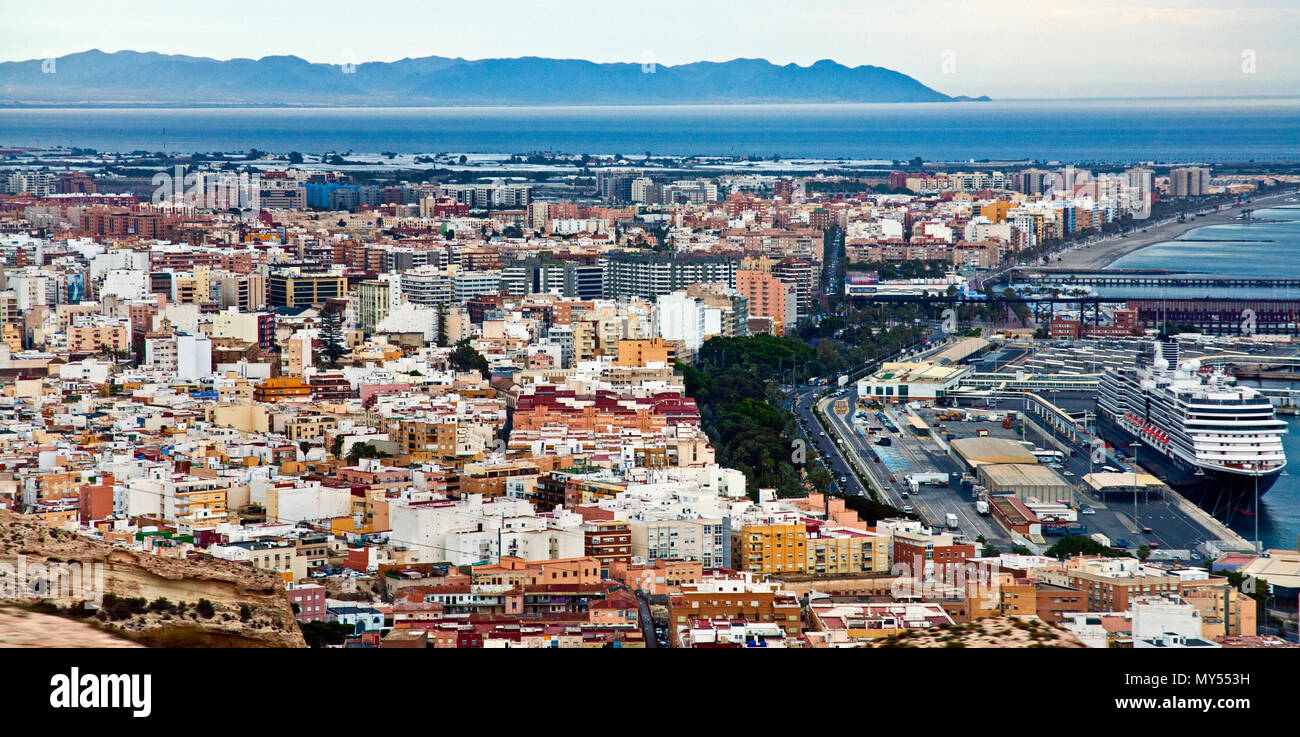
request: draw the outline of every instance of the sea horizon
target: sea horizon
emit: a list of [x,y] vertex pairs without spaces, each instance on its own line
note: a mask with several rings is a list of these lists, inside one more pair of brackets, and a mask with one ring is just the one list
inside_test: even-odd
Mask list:
[[88,147],[103,151],[159,150],[173,152],[262,150],[277,153],[304,151],[518,153],[536,151],[603,154],[619,152],[640,154],[843,159],[951,161],[1078,161],[1116,163],[1152,162],[1300,161],[1300,96],[1228,98],[1139,98],[910,103],[760,103],[746,104],[553,106],[465,105],[439,107],[201,106],[0,106],[0,145],[26,147]]

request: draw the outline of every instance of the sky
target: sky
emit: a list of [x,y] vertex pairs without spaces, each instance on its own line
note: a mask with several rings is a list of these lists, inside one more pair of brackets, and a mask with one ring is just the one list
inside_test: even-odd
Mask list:
[[1028,98],[1300,95],[1300,3],[1295,0],[1167,0],[1161,3],[1132,0],[683,0],[514,0],[359,3],[354,0],[222,0],[80,0],[6,1],[0,9],[0,61],[45,58],[91,49],[153,51],[223,59],[288,54],[323,63],[384,61],[432,55],[471,58],[534,56],[665,64],[744,57],[805,65],[828,58],[850,66],[869,64],[901,71],[946,94]]

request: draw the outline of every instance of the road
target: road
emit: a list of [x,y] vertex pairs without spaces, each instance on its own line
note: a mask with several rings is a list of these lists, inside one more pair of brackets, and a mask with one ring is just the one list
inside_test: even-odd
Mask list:
[[656,648],[660,647],[656,636],[649,604],[646,596],[642,591],[637,591],[636,595],[638,602],[640,624],[645,644],[647,648]]
[[[814,410],[819,396],[828,390],[824,385],[802,385],[793,388],[792,409],[806,436],[812,440],[814,448],[823,464],[833,476],[832,491],[853,495],[870,497],[870,493],[852,470],[846,459],[846,451],[837,444],[833,435],[826,433],[817,419]],[[901,355],[915,348],[915,344],[906,347],[900,352],[852,369],[846,374],[852,377],[869,370],[885,362],[895,360]],[[838,393],[852,393],[855,385],[851,382],[842,390],[834,390],[828,396],[833,397]],[[927,340],[935,340],[938,336],[932,331],[927,336]],[[939,343],[931,350],[938,350],[946,346]]]
[[[916,473],[959,473],[963,470],[932,439],[915,437],[907,429],[906,412],[896,406],[884,410],[894,426],[903,431],[896,433],[886,431],[869,410],[866,415],[867,432],[888,435],[891,439],[891,446],[876,446],[855,431],[853,418],[832,417],[831,421],[836,430],[850,438],[849,444],[867,460],[868,471],[896,507],[910,506],[930,526],[945,527],[947,514],[954,514],[959,520],[958,530],[970,540],[983,535],[986,542],[1003,550],[1012,544],[1012,538],[989,518],[975,513],[974,499],[962,495],[959,484],[944,486],[921,485],[915,493],[910,492],[907,476]],[[879,463],[872,460],[873,455],[881,459]]]
[[[883,501],[901,509],[910,507],[929,524],[943,526],[949,512],[958,515],[960,533],[971,539],[983,535],[987,543],[1003,549],[1012,543],[1010,537],[988,518],[975,514],[973,500],[962,498],[958,484],[947,487],[922,486],[916,495],[909,492],[906,474],[935,471],[948,473],[961,470],[933,441],[919,441],[908,434],[901,436],[892,433],[893,445],[887,448],[873,445],[854,428],[853,410],[856,406],[855,384],[851,383],[844,388],[819,396],[824,390],[818,387],[803,387],[795,393],[794,411],[838,486],[842,477],[845,494],[869,495],[868,491],[851,469],[847,459],[851,458],[880,493]],[[831,432],[826,432],[816,418],[814,409],[818,404],[828,421]],[[883,432],[879,422],[868,413],[867,427]],[[895,417],[896,427],[905,428],[905,420]],[[929,353],[947,347],[941,344],[933,347]],[[842,415],[834,409],[837,403],[846,413]],[[897,354],[884,360],[896,360]]]

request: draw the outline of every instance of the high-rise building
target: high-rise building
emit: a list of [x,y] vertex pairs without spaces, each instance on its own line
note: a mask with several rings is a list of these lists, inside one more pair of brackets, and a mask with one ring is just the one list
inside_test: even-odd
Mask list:
[[1170,196],[1181,198],[1206,196],[1210,193],[1210,169],[1202,167],[1185,167],[1171,169],[1169,176],[1170,180],[1169,189]]
[[753,269],[743,269],[736,272],[736,290],[748,300],[748,314],[750,318],[766,318],[771,321],[771,329],[773,333],[780,335],[797,322],[797,287],[782,280],[770,272]]
[[318,272],[305,272],[295,267],[272,273],[268,280],[268,304],[272,307],[302,307],[324,303],[326,300],[346,296],[347,292],[346,276],[340,271]]
[[358,320],[363,330],[369,331],[373,330],[375,325],[389,313],[391,284],[388,280],[363,280],[358,286]]
[[656,302],[654,317],[658,336],[669,341],[676,341],[688,352],[695,352],[702,346],[706,332],[706,316],[707,308],[700,302],[687,296],[683,290],[660,296]]
[[656,253],[615,253],[604,260],[605,272],[604,296],[608,298],[642,297],[647,298],[670,293],[696,283],[721,283],[734,287],[737,262],[733,258],[712,256],[696,257]]

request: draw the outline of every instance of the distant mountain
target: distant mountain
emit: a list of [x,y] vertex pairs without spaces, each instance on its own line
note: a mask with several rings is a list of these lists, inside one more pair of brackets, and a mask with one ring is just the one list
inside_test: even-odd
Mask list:
[[312,63],[291,55],[229,60],[128,51],[109,53],[93,50],[53,59],[0,63],[0,104],[162,104],[376,106],[525,105],[583,105],[886,102],[947,102],[973,99],[945,95],[904,74],[876,66],[848,67],[826,59],[805,68],[794,64],[778,65],[759,59],[651,66],[531,57],[475,60],[439,57],[360,63],[350,67]]

